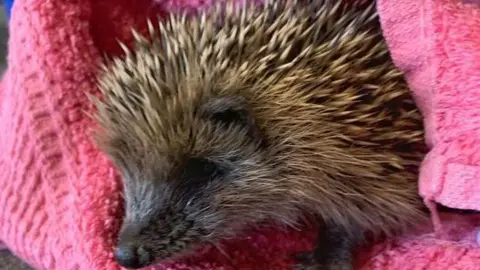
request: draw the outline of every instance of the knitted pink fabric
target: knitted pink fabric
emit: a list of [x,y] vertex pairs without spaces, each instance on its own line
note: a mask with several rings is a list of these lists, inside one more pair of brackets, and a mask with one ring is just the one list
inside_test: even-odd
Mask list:
[[[82,269],[88,270],[119,269],[112,258],[112,246],[121,220],[121,191],[118,178],[110,163],[90,142],[90,129],[95,125],[83,112],[92,112],[93,108],[87,100],[86,93],[97,93],[95,86],[96,65],[103,53],[120,53],[115,38],[130,41],[129,27],[144,29],[145,18],[179,8],[195,8],[207,2],[199,0],[180,0],[162,1],[154,5],[152,0],[16,0],[12,11],[8,70],[0,85],[0,176],[0,238],[10,249],[37,269],[59,270]],[[358,266],[365,269],[478,269],[480,250],[475,244],[476,225],[480,225],[480,217],[445,216],[442,239],[433,237],[428,223],[424,229],[400,239],[390,239],[358,254]],[[298,231],[280,231],[270,227],[224,244],[221,252],[211,247],[186,260],[162,265],[157,269],[288,269],[292,262],[290,254],[308,249],[313,235],[312,230]],[[474,69],[475,49],[480,47],[474,31],[478,25],[471,25],[469,30],[464,24],[462,16],[449,14],[459,8],[467,8],[458,3],[450,2],[445,5],[450,8],[441,13],[438,5],[429,2],[430,14],[436,14],[438,22],[451,18],[449,24],[457,27],[448,31],[449,37],[442,34],[431,35],[430,39],[451,37],[463,44],[458,47],[446,47],[442,53],[463,50],[464,59],[453,58],[450,65],[440,62],[435,66],[457,70],[463,81],[461,94],[464,98],[457,101],[456,106],[471,99],[476,80],[475,73],[461,67],[462,61]],[[408,15],[409,9],[398,9],[394,16],[404,20],[392,21],[387,17],[391,2],[381,2],[385,32],[411,23],[421,29],[420,16]],[[395,56],[400,66],[407,70],[416,63],[403,55],[406,50],[397,50]],[[401,46],[394,40],[404,38],[406,33],[388,35],[392,47]],[[438,77],[435,83],[455,87],[458,82],[451,79],[440,81]],[[418,68],[412,70],[409,78],[414,86]],[[417,56],[427,51],[431,57],[437,57],[433,50],[420,50]],[[465,130],[468,125],[450,126],[455,130]],[[445,142],[446,132],[436,141]],[[432,90],[432,84],[426,84],[422,89]],[[404,8],[414,4],[405,0]],[[470,38],[458,39],[470,33]],[[429,102],[423,102],[425,109]]]

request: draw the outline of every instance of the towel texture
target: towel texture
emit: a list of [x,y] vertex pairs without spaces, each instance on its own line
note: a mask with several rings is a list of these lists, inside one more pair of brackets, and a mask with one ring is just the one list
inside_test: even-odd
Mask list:
[[407,74],[407,78],[425,117],[427,143],[432,149],[426,158],[421,170],[420,181],[420,193],[426,199],[454,208],[480,210],[480,33],[480,0],[432,0],[428,1],[402,0],[397,1],[379,0],[378,4],[385,35],[397,65]]
[[[127,42],[131,40],[130,27],[145,29],[145,19],[174,10],[195,8],[211,3],[203,0],[101,0],[16,0],[12,10],[8,70],[0,85],[0,239],[16,254],[38,269],[58,270],[83,269],[119,269],[112,257],[112,246],[121,221],[121,188],[118,177],[110,163],[91,143],[90,134],[93,123],[84,113],[94,109],[87,100],[86,93],[97,93],[95,78],[101,54],[119,54],[116,38]],[[434,149],[424,166],[422,177],[423,195],[444,177],[457,177],[450,187],[452,194],[467,189],[467,181],[476,181],[475,136],[475,84],[479,82],[477,61],[479,44],[478,35],[480,24],[474,24],[479,10],[478,4],[455,1],[426,1],[404,0],[396,1],[379,1],[383,23],[396,60],[401,68],[405,70],[425,112],[430,142]],[[400,239],[390,239],[358,254],[358,267],[368,269],[478,269],[480,250],[475,242],[480,217],[444,216],[443,220],[443,238],[435,238],[428,223],[424,229]],[[197,255],[183,261],[160,265],[157,269],[289,269],[292,253],[309,249],[314,230],[296,231],[279,231],[270,227],[223,244],[221,253],[216,248],[208,247]],[[456,207],[469,206],[478,201],[478,191],[476,200],[473,195],[455,198]],[[457,150],[458,156],[448,155]],[[436,71],[426,69],[431,65]]]

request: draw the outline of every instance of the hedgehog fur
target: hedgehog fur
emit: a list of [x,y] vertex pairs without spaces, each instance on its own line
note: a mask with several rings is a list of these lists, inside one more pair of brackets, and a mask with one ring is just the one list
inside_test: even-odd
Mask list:
[[[145,37],[136,32],[133,49],[123,45],[125,55],[105,64],[99,85],[103,97],[94,101],[98,107],[96,118],[100,127],[96,137],[98,144],[118,167],[122,175],[125,197],[125,217],[120,233],[115,255],[119,263],[127,267],[136,268],[183,255],[203,244],[233,237],[245,232],[249,226],[270,222],[283,226],[298,226],[305,216],[313,215],[334,243],[334,237],[349,239],[365,232],[390,234],[411,226],[426,218],[417,191],[418,167],[426,151],[421,114],[417,108],[402,74],[394,65],[382,36],[374,1],[321,0],[301,1],[278,0],[259,5],[248,1],[218,4],[195,16],[174,13],[156,26],[149,22],[149,36]],[[314,255],[308,269],[352,269],[349,249],[361,240],[329,249],[338,255]],[[299,262],[297,269],[306,269],[307,262]]]

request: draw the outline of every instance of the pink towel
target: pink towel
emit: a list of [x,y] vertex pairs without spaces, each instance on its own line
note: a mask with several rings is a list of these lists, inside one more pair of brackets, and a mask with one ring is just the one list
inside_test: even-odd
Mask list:
[[386,37],[397,65],[407,74],[407,78],[425,117],[427,143],[432,149],[425,161],[421,170],[420,181],[420,194],[426,199],[454,208],[480,210],[480,0],[397,0],[393,1],[379,0],[378,5]]
[[[193,8],[210,3],[200,0],[172,0],[168,1],[138,0],[16,0],[12,11],[8,69],[0,85],[0,229],[0,238],[10,249],[37,269],[59,270],[82,269],[88,270],[119,269],[112,258],[112,247],[121,220],[121,192],[118,178],[110,163],[90,142],[90,129],[94,123],[83,114],[93,110],[86,98],[86,93],[96,93],[95,83],[96,65],[103,53],[119,53],[115,38],[130,41],[129,27],[144,29],[145,18],[171,10]],[[480,47],[478,18],[480,6],[458,0],[442,1],[379,1],[384,28],[398,65],[407,72],[409,80],[425,113],[430,144],[434,147],[422,172],[422,194],[426,196],[433,183],[443,183],[443,193],[435,186],[435,196],[428,197],[452,206],[473,208],[478,199],[478,187],[466,184],[475,176],[476,162],[473,142],[476,120],[473,110],[475,83],[479,81],[475,72],[480,70],[476,65]],[[444,216],[443,220],[443,239],[435,238],[427,223],[425,229],[398,239],[390,239],[363,251],[357,256],[360,269],[479,269],[480,249],[475,243],[480,217]],[[309,249],[313,231],[281,231],[271,228],[265,228],[224,244],[222,253],[212,246],[185,261],[161,265],[157,269],[289,269],[292,253]],[[455,205],[442,194],[467,194],[454,197]],[[476,201],[473,194],[462,190],[477,191]],[[456,178],[456,186],[446,184]],[[462,91],[452,96],[454,88]]]

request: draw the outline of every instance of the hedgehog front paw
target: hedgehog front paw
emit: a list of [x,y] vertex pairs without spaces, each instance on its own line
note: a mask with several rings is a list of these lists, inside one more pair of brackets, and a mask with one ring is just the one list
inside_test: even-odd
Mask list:
[[292,270],[322,270],[322,265],[318,263],[314,257],[313,253],[307,252],[303,253],[300,253],[295,255],[295,259],[296,263],[292,268]]
[[315,258],[313,253],[311,252],[305,252],[301,253],[295,254],[295,259],[296,263],[292,268],[292,270],[312,270],[321,269],[320,266]]
[[338,261],[330,263],[321,263],[315,256],[313,252],[307,252],[303,253],[296,254],[296,264],[292,268],[292,270],[354,270],[353,266],[351,261],[347,260],[340,262]]

